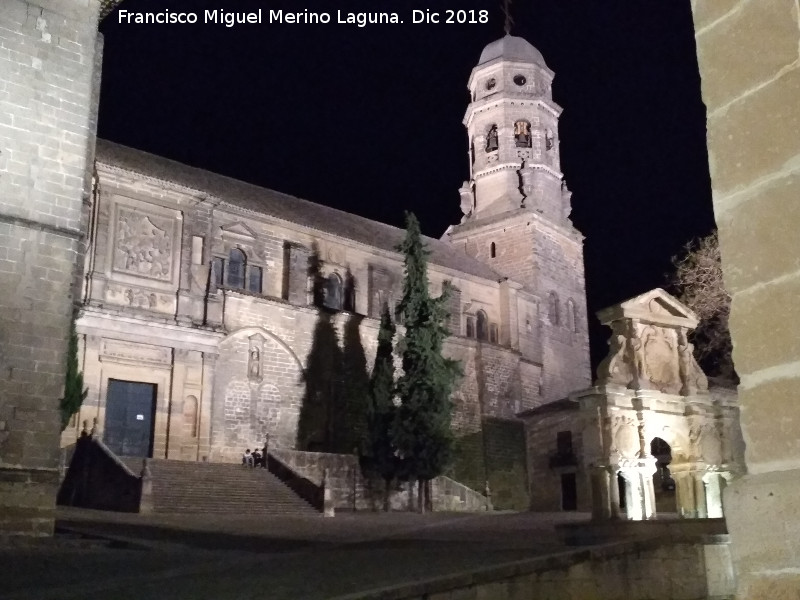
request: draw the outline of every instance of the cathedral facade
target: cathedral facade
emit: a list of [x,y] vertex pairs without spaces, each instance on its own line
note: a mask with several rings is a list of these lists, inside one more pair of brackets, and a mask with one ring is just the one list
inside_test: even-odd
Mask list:
[[[86,423],[96,422],[109,449],[120,455],[200,461],[238,461],[244,448],[261,445],[268,435],[272,447],[304,451],[353,452],[345,396],[332,382],[347,357],[370,368],[374,359],[380,311],[397,304],[402,294],[403,256],[394,249],[404,236],[403,230],[104,141],[98,141],[81,307],[77,323],[81,363],[89,396],[63,435],[63,445],[71,444]],[[552,74],[537,50],[521,38],[506,36],[485,48],[469,79],[470,100],[464,120],[469,139],[470,177],[459,190],[464,217],[439,239],[425,238],[430,252],[429,279],[433,296],[450,289],[446,355],[459,360],[464,374],[452,396],[456,455],[451,477],[482,492],[488,480],[497,507],[528,508],[524,427],[517,414],[560,399],[590,383],[582,237],[569,220],[570,196],[560,172],[558,124],[560,109],[552,100]]]

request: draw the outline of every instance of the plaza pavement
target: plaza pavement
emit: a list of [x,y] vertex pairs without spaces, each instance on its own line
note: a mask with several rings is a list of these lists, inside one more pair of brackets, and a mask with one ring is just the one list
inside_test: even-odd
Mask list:
[[588,520],[589,515],[525,513],[478,514],[338,513],[335,518],[303,517],[246,518],[197,515],[143,515],[59,508],[57,526],[60,533],[54,540],[0,542],[1,581],[0,600],[62,600],[81,599],[126,600],[172,599],[201,600],[319,600],[493,566],[531,557],[568,551],[554,531],[555,523]]

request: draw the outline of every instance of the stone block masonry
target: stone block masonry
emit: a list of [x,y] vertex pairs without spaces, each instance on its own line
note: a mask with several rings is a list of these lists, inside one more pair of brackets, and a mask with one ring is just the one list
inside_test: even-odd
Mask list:
[[796,329],[800,283],[797,191],[800,166],[800,11],[796,0],[747,1],[711,3],[693,0],[692,5],[703,96],[707,108],[709,157],[716,222],[718,226],[725,284],[732,296],[730,323],[736,369],[741,378],[739,393],[748,474],[726,489],[724,501],[738,581],[737,598],[795,598],[800,587],[800,569],[798,565],[800,516],[796,499],[800,491],[800,446],[795,425],[800,417],[800,348]]
[[0,5],[0,497],[0,534],[49,535],[52,531],[58,472],[60,416],[58,408],[63,389],[67,340],[77,268],[83,254],[83,200],[87,190],[87,167],[93,155],[100,55],[97,27],[98,1],[4,0]]

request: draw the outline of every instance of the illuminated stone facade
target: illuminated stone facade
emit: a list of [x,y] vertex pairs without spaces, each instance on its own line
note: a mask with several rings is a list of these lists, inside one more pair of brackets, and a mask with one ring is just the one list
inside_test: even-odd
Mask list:
[[[126,419],[151,422],[142,454],[184,460],[238,461],[244,448],[262,444],[268,434],[271,445],[288,449],[351,452],[353,442],[344,399],[314,378],[319,365],[339,353],[372,367],[381,306],[395,306],[402,294],[403,258],[394,248],[405,232],[373,221],[102,141],[98,143],[88,258],[84,275],[83,306],[78,322],[82,361],[89,397],[62,440],[69,445],[86,422],[96,419],[108,442],[125,452]],[[562,193],[556,146],[550,149],[546,177],[559,179],[526,206],[493,211],[490,224],[479,209],[441,240],[426,239],[431,253],[429,275],[433,295],[452,288],[446,354],[461,361],[464,375],[453,395],[456,459],[452,476],[482,492],[488,478],[495,506],[524,509],[528,506],[523,425],[516,413],[562,397],[568,390],[585,387],[589,379],[588,344],[580,236],[567,219],[568,197]],[[507,38],[530,54],[519,56],[506,47],[479,69],[503,67],[535,79],[547,71],[534,48],[519,38]],[[117,388],[130,383],[152,390],[152,403],[130,415],[108,408]],[[524,91],[532,96],[531,111],[548,106],[547,131],[556,131],[557,110],[549,99],[549,83]],[[540,201],[563,203],[559,214],[538,210]],[[514,143],[502,134],[498,148]]]

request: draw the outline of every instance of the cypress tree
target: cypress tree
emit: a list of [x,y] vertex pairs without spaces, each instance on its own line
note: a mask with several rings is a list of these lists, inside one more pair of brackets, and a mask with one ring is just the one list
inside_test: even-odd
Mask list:
[[369,405],[367,418],[368,429],[362,454],[364,469],[368,477],[378,477],[384,481],[383,509],[388,512],[391,485],[397,474],[397,459],[392,438],[392,429],[396,410],[393,399],[394,395],[394,371],[393,340],[396,329],[391,317],[388,306],[384,305],[381,318],[376,356],[369,384]]
[[404,253],[405,273],[402,299],[398,308],[406,330],[401,346],[403,374],[397,382],[397,392],[401,399],[393,429],[393,437],[401,462],[401,475],[406,479],[419,482],[419,510],[424,511],[423,492],[429,481],[443,472],[451,460],[453,440],[451,429],[451,409],[450,394],[460,370],[459,362],[444,358],[442,354],[443,343],[448,333],[444,325],[446,317],[447,288],[440,298],[430,298],[427,274],[427,261],[429,253],[423,244],[418,221],[413,214],[406,213],[407,230],[405,239],[397,249]]
[[88,393],[88,389],[84,387],[83,373],[79,370],[78,351],[78,339],[75,327],[74,318],[71,323],[67,355],[66,375],[65,380],[64,395],[60,401],[61,421],[61,430],[64,430],[73,414],[77,413],[86,397]]

